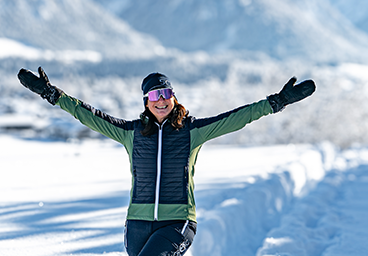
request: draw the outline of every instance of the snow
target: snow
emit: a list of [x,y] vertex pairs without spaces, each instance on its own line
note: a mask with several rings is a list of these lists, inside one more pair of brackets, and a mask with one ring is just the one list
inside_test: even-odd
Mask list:
[[36,71],[38,66],[44,67],[52,83],[70,94],[114,116],[135,119],[142,110],[140,83],[148,73],[158,71],[169,75],[180,101],[196,117],[211,116],[247,103],[257,101],[279,90],[290,77],[295,75],[301,80],[313,78],[316,82],[318,91],[309,99],[286,108],[285,112],[266,117],[238,132],[207,143],[200,153],[195,175],[198,218],[198,232],[193,245],[187,255],[258,255],[307,256],[365,255],[367,250],[368,169],[367,101],[368,67],[365,49],[368,41],[364,0],[331,0],[269,1],[234,0],[228,1],[157,1],[154,6],[150,1],[91,0],[35,1],[3,1],[0,16],[0,174],[0,256],[99,255],[126,256],[123,244],[124,225],[131,184],[128,158],[123,147],[88,130],[68,115],[22,87],[15,76],[21,67]]
[[54,60],[66,63],[70,63],[76,61],[86,61],[94,63],[100,62],[102,58],[101,54],[95,51],[86,51],[70,50],[60,51],[42,50],[32,47],[27,46],[19,42],[6,38],[0,38],[0,59],[15,57],[32,60]]
[[[289,61],[296,58],[301,58],[305,61],[309,59],[316,61],[354,61],[359,60],[365,62],[366,57],[364,51],[368,38],[366,34],[365,11],[367,4],[360,0],[349,1],[345,0],[299,0],[295,1],[285,0],[274,1],[270,0],[255,1],[247,0],[231,0],[171,1],[169,5],[166,0],[157,0],[153,6],[150,0],[135,1],[127,0],[92,0],[103,8],[126,21],[136,30],[150,34],[158,39],[166,47],[173,47],[186,51],[203,51],[215,53],[231,50],[243,51],[262,52],[274,57]],[[359,25],[364,31],[357,28],[354,24]]]
[[[304,144],[296,145],[279,145],[263,147],[251,147],[207,145],[200,152],[195,175],[198,216],[198,233],[188,255],[324,255],[364,255],[368,247],[366,243],[368,222],[365,217],[368,210],[367,192],[368,188],[368,149],[363,147],[341,150],[326,142],[315,145]],[[1,152],[0,207],[0,255],[37,255],[41,256],[62,255],[126,255],[123,243],[124,224],[129,197],[130,182],[129,161],[124,148],[116,143],[108,140],[71,140],[67,142],[43,141],[21,139],[2,134],[0,138]]]
[[[146,34],[142,34],[132,29],[125,21],[115,18],[100,7],[87,0],[71,0],[53,1],[35,0],[31,1],[21,0],[2,2],[2,9],[0,13],[0,38],[4,38],[17,42],[19,51],[25,47],[33,52],[28,56],[34,58],[35,55],[44,54],[60,59],[67,58],[78,59],[85,58],[89,61],[98,62],[103,58],[123,59],[138,58],[144,59],[156,56],[155,49],[160,48],[160,44],[157,40]],[[22,51],[16,53],[16,55],[21,55]],[[0,40],[0,47],[4,42]]]

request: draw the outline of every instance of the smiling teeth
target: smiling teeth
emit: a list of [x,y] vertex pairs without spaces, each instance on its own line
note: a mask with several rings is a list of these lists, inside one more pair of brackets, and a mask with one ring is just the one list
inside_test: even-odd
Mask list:
[[156,106],[156,108],[161,109],[166,109],[168,107],[166,106],[161,107],[157,106]]

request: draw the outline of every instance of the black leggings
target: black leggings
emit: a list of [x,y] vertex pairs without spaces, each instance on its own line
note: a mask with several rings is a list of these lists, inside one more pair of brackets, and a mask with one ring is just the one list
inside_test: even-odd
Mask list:
[[180,256],[186,252],[192,243],[196,232],[196,223],[191,221],[176,220],[170,221],[151,221],[131,220],[127,220],[125,231],[125,246],[129,256],[161,256],[165,255]]

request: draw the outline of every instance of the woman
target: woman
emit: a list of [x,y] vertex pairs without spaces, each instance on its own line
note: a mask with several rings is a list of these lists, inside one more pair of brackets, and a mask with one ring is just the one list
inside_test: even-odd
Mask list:
[[196,213],[195,209],[193,175],[198,152],[204,143],[209,140],[240,129],[251,122],[269,114],[278,112],[287,105],[303,99],[311,95],[315,90],[314,81],[308,80],[294,86],[297,78],[291,78],[278,94],[270,95],[265,99],[249,105],[245,105],[214,117],[199,119],[188,116],[188,112],[177,100],[171,84],[165,75],[157,73],[150,74],[142,81],[142,87],[145,110],[137,120],[129,121],[115,118],[104,113],[79,100],[67,95],[61,90],[50,83],[43,69],[39,67],[39,77],[27,70],[21,69],[18,74],[18,78],[23,85],[39,95],[53,105],[58,105],[88,127],[123,144],[129,156],[131,165],[132,181],[131,196],[127,216],[125,240],[126,249],[129,255],[149,256],[160,255],[183,255],[192,243],[196,230]]

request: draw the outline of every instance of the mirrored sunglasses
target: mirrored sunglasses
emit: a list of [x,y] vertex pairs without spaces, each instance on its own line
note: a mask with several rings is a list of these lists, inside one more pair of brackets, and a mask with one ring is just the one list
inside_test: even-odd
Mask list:
[[159,89],[151,91],[144,95],[144,97],[149,97],[147,98],[151,101],[157,101],[159,100],[161,96],[165,99],[170,99],[174,94],[173,90],[169,88],[165,88],[163,89]]

